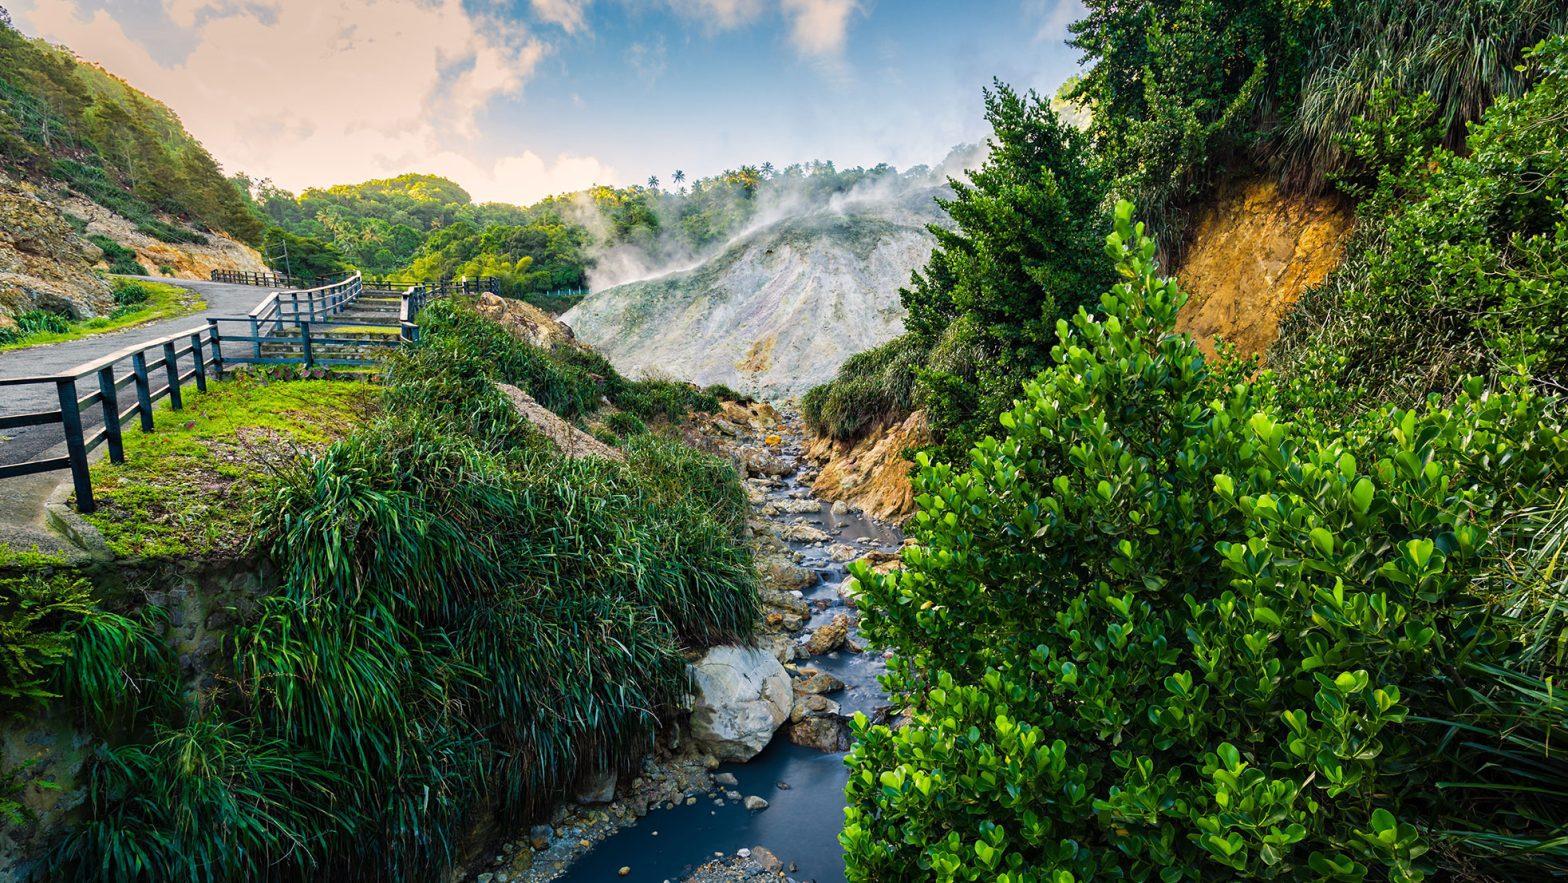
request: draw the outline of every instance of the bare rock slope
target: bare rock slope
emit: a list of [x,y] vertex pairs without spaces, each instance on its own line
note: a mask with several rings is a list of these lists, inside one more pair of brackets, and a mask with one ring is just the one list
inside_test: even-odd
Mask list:
[[935,243],[926,225],[942,218],[929,192],[896,205],[877,204],[792,217],[742,235],[717,255],[693,268],[596,292],[562,319],[628,376],[667,376],[704,385],[719,383],[771,400],[796,396],[829,379],[848,356],[882,343],[902,332],[904,312],[897,293],[915,269],[925,263]]
[[113,308],[113,300],[108,283],[92,271],[94,265],[101,257],[101,250],[77,236],[60,212],[26,187],[0,175],[0,328],[15,324],[11,317],[36,308],[80,318],[101,316]]

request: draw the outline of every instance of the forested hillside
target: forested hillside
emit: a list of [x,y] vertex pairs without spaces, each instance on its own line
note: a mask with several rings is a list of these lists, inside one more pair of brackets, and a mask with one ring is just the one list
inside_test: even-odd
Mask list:
[[174,243],[201,241],[201,231],[219,231],[249,244],[259,243],[263,226],[205,149],[188,134],[170,109],[95,65],[80,60],[65,49],[20,35],[7,20],[0,21],[0,162],[17,178],[54,181],[133,222],[138,231],[159,240]]
[[552,197],[526,207],[502,203],[477,203],[456,183],[434,175],[412,174],[291,194],[266,181],[240,180],[257,207],[275,227],[269,231],[269,254],[277,255],[283,242],[298,265],[290,268],[316,277],[350,265],[373,276],[420,279],[490,276],[500,279],[502,292],[559,313],[575,304],[590,286],[598,288],[649,277],[711,257],[755,222],[819,208],[859,187],[897,179],[900,172],[888,166],[839,170],[832,163],[821,162],[776,169],[770,162],[688,181],[683,171],[672,172],[668,187],[654,177],[646,186],[600,187]]

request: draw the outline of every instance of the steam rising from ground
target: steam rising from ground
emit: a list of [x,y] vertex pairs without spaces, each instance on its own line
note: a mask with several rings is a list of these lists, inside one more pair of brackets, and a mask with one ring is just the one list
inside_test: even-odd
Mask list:
[[776,174],[762,181],[749,199],[738,190],[708,194],[708,207],[735,220],[726,234],[703,246],[694,246],[682,225],[687,197],[678,193],[660,194],[647,202],[659,222],[657,235],[640,235],[629,241],[618,241],[613,218],[587,194],[579,194],[567,209],[569,219],[588,227],[596,244],[590,252],[594,262],[588,281],[593,292],[632,282],[642,281],[696,268],[740,240],[775,224],[816,215],[875,215],[897,221],[924,224],[933,213],[932,199],[949,195],[948,178],[963,179],[986,158],[985,145],[966,145],[954,149],[937,167],[918,166],[901,173],[880,167],[845,189],[824,189],[820,175],[833,173]]

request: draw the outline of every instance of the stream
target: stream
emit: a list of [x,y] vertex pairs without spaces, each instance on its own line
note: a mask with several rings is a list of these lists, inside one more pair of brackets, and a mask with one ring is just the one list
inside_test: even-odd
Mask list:
[[[735,856],[738,850],[761,846],[775,854],[792,880],[834,883],[845,880],[842,850],[837,839],[842,824],[847,773],[843,753],[828,753],[792,744],[781,729],[761,754],[744,764],[723,764],[717,772],[733,774],[738,781],[735,791],[764,797],[770,805],[759,813],[746,810],[737,802],[700,799],[695,804],[655,810],[601,842],[575,862],[560,879],[576,883],[624,880],[651,883],[689,879],[698,866],[718,858]],[[788,543],[801,565],[819,573],[820,583],[801,592],[813,610],[808,627],[797,636],[798,642],[839,613],[855,613],[838,592],[847,575],[845,564],[831,558],[828,547],[837,542],[855,547],[860,553],[897,550],[903,539],[896,529],[853,512],[838,514],[824,502],[815,513],[768,515],[769,520],[780,525],[805,523],[822,529],[832,536],[826,543]],[[884,667],[880,654],[840,651],[795,660],[797,665],[832,673],[846,684],[845,690],[830,695],[847,717],[858,711],[870,715],[887,703],[877,680]],[[792,422],[777,455],[798,468],[767,493],[769,503],[812,498],[809,489],[799,478],[803,449],[798,427]]]

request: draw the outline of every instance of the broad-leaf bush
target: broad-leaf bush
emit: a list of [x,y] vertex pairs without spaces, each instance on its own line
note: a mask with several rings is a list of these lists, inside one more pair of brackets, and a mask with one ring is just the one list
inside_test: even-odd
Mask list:
[[1122,203],[1107,248],[1123,280],[1101,299],[1102,314],[1061,323],[1052,366],[1026,387],[1026,398],[1001,418],[1004,434],[978,443],[965,470],[923,457],[904,571],[881,575],[858,567],[869,639],[894,651],[888,685],[912,718],[900,729],[857,722],[844,841],[851,879],[1034,880],[1262,877],[1415,880],[1483,858],[1517,874],[1564,868],[1560,822],[1568,811],[1568,769],[1547,747],[1566,722],[1561,702],[1542,702],[1559,667],[1530,627],[1559,595],[1520,590],[1526,540],[1561,497],[1568,460],[1558,405],[1517,380],[1495,390],[1472,380],[1453,404],[1381,409],[1343,428],[1296,418],[1295,394],[1244,363],[1210,364],[1188,336],[1171,333],[1185,293],[1155,272],[1155,246]]

